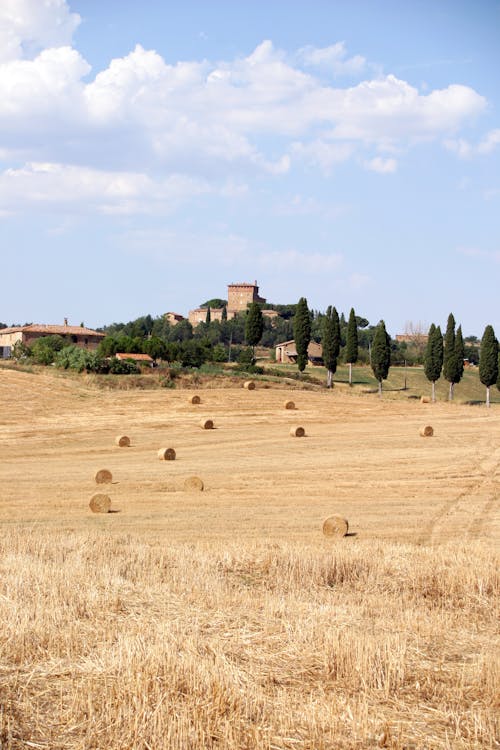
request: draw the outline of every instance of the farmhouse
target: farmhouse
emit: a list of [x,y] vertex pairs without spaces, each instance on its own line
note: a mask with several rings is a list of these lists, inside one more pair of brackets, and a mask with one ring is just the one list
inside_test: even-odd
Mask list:
[[165,315],[166,320],[172,325],[175,325],[184,320],[184,316],[180,314],[173,312],[167,312]]
[[0,358],[10,358],[13,347],[18,341],[29,347],[35,341],[40,338],[53,335],[58,335],[66,338],[69,344],[73,344],[88,350],[95,350],[105,335],[94,330],[81,326],[69,326],[66,318],[63,325],[54,325],[34,324],[23,326],[18,326],[0,329]]
[[134,361],[138,365],[142,364],[147,365],[152,367],[154,363],[153,359],[148,354],[138,353],[125,353],[116,353],[116,359],[122,361],[126,360],[130,360]]
[[[276,362],[292,364],[295,364],[297,360],[297,352],[294,339],[289,341],[280,343],[276,347]],[[311,364],[316,365],[323,365],[322,350],[322,345],[311,340],[308,347],[308,359]]]

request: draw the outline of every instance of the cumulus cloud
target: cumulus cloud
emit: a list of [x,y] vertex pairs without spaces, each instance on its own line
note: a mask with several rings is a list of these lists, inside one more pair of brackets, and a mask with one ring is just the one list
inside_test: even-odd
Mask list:
[[388,174],[396,172],[397,168],[397,161],[393,158],[388,158],[377,157],[365,162],[365,166],[368,170],[377,172],[381,174]]
[[144,173],[112,172],[76,166],[51,163],[36,163],[29,163],[18,169],[8,169],[0,174],[0,210],[8,212],[20,203],[27,205],[40,204],[50,208],[56,206],[62,211],[65,206],[73,210],[78,203],[80,212],[95,211],[106,214],[149,213],[168,213],[193,196],[212,191],[207,183],[193,180],[181,175],[172,175],[164,179],[154,180]]
[[362,56],[358,55],[348,58],[345,42],[341,41],[329,46],[322,48],[318,48],[311,46],[307,46],[300,49],[297,56],[299,60],[307,66],[323,68],[331,72],[335,75],[352,75],[361,73],[367,67],[367,60]]
[[449,139],[445,141],[445,146],[451,151],[457,154],[460,158],[464,159],[471,158],[477,155],[487,155],[494,151],[500,144],[500,129],[493,129],[486,134],[477,144],[473,144],[464,139]]
[[81,20],[79,15],[70,11],[65,0],[3,0],[0,4],[0,62],[10,61],[28,57],[44,48],[63,46],[71,44],[73,34]]
[[[7,57],[0,65],[0,149],[19,165],[23,163],[67,165],[64,180],[85,167],[95,174],[125,173],[127,182],[139,173],[157,187],[165,176],[181,174],[195,183],[227,184],[229,177],[243,184],[254,174],[280,178],[296,166],[321,170],[326,176],[333,173],[337,165],[353,157],[365,160],[367,168],[386,174],[397,169],[394,158],[380,158],[380,152],[409,149],[418,140],[452,138],[463,124],[483,111],[486,101],[472,88],[455,84],[423,94],[406,82],[391,75],[364,81],[348,88],[326,84],[313,74],[318,66],[329,65],[332,70],[362,70],[364,58],[349,58],[343,41],[321,49],[303,48],[293,62],[267,39],[248,55],[225,61],[186,61],[168,65],[161,55],[138,45],[128,54],[113,61],[89,81],[90,65],[69,43],[80,18],[70,12],[64,0],[8,0],[2,5],[3,33],[12,40]],[[498,131],[493,131],[477,149],[485,153],[498,143]],[[35,46],[48,46],[30,58],[24,53],[30,39]],[[28,168],[30,182],[42,179],[39,170]],[[20,8],[19,19],[11,9]]]
[[291,144],[291,154],[294,159],[305,163],[310,166],[319,168],[326,176],[331,174],[335,165],[346,161],[351,157],[355,150],[355,144],[347,142],[342,143],[336,142],[330,142],[326,140],[317,139],[310,142],[296,142]]

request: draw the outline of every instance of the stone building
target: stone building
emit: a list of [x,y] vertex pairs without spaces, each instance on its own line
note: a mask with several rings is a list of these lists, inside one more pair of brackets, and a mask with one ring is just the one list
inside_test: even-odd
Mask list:
[[172,326],[177,324],[185,319],[183,315],[173,312],[168,312],[164,314],[166,319]]
[[[276,345],[275,352],[276,362],[290,364],[295,364],[297,360],[297,351],[294,339]],[[309,363],[315,365],[323,365],[322,346],[318,342],[311,341],[308,346],[308,350],[307,351]]]
[[63,325],[50,325],[34,324],[23,326],[18,326],[0,329],[0,358],[9,358],[11,355],[12,348],[18,341],[28,346],[38,339],[45,336],[56,335],[62,336],[66,339],[68,344],[73,344],[88,350],[95,350],[105,335],[94,330],[81,326],[69,326],[66,318]]
[[248,283],[233,283],[228,285],[228,302],[227,307],[228,313],[228,317],[234,317],[230,313],[236,314],[246,310],[249,304],[256,302],[261,304],[265,304],[266,300],[259,296],[259,288],[256,280],[254,284]]
[[[259,296],[259,288],[256,281],[253,283],[236,283],[228,284],[227,291],[227,304],[226,311],[228,320],[247,310],[249,304],[256,302],[260,304],[265,304],[266,300]],[[200,323],[206,322],[207,307],[200,307],[189,311],[188,321],[195,327]],[[222,321],[223,308],[212,308],[210,310],[210,317],[211,321]],[[278,313],[273,310],[262,310],[262,314],[267,317],[272,318],[278,317]]]
[[[200,323],[205,323],[207,315],[207,307],[201,307],[190,311],[188,317],[189,321],[194,328]],[[223,308],[214,308],[210,307],[210,318],[211,322],[216,320],[220,321],[222,320]],[[227,317],[235,317],[233,316],[229,316],[229,313]]]

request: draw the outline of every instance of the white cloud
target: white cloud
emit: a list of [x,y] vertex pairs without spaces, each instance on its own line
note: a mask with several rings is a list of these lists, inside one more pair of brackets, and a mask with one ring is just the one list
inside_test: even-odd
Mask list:
[[416,141],[435,138],[440,134],[456,130],[464,121],[477,115],[486,108],[486,100],[469,87],[453,84],[444,89],[433,91],[426,95],[420,94],[416,88],[392,75],[364,82],[345,90],[331,89],[327,92],[323,101],[325,112],[329,112],[333,127],[332,136],[338,139],[354,139],[391,148],[394,143],[402,142],[410,145]]
[[53,129],[60,131],[79,116],[86,117],[84,110],[82,96],[84,87],[79,80],[90,71],[90,67],[77,51],[69,47],[60,47],[42,51],[34,60],[16,60],[0,65],[0,121],[3,132],[14,132],[19,140],[20,132],[29,140],[35,140],[40,131]]
[[359,55],[348,58],[345,43],[342,41],[324,48],[316,48],[312,46],[307,46],[299,50],[298,55],[298,59],[308,66],[324,68],[336,75],[352,75],[361,73],[366,67],[367,63],[365,58]]
[[[331,175],[336,165],[362,153],[368,168],[384,173],[396,170],[395,158],[381,158],[380,152],[404,151],[420,140],[449,137],[485,108],[485,100],[470,87],[455,85],[423,95],[417,89],[391,75],[346,88],[327,85],[290,62],[266,40],[248,56],[220,62],[180,62],[171,66],[156,52],[138,46],[126,56],[114,60],[90,82],[85,82],[91,68],[78,51],[68,46],[46,49],[31,59],[13,59],[0,65],[0,148],[18,162],[81,165],[99,173],[125,173],[127,182],[138,173],[158,186],[164,176],[184,174],[190,180],[209,183],[221,190],[229,177],[236,183],[247,183],[249,175],[280,176],[288,172],[293,164],[311,166]],[[324,49],[301,51],[302,60],[348,64],[343,42]],[[62,0],[47,0],[46,6],[60,23],[59,39],[67,39],[77,23]],[[485,153],[498,143],[498,131],[492,131],[481,146]],[[39,21],[37,35],[41,41],[48,22]],[[66,166],[65,179],[73,172]],[[371,159],[366,150],[376,150]],[[130,206],[141,204],[131,199]]]
[[382,174],[388,174],[395,173],[397,169],[397,161],[393,158],[388,158],[377,157],[365,162],[365,166],[368,170],[376,172]]
[[71,44],[73,33],[79,24],[81,19],[79,15],[70,11],[65,0],[3,0],[0,4],[0,62],[16,60],[28,56],[44,48],[63,46]]
[[478,145],[477,148],[478,153],[483,154],[488,154],[492,152],[500,143],[500,129],[495,129],[490,131]]
[[18,169],[8,169],[0,174],[0,210],[14,211],[17,206],[38,204],[63,210],[84,212],[95,211],[106,214],[149,213],[168,213],[174,210],[182,203],[192,197],[212,190],[207,183],[196,181],[181,175],[173,175],[160,180],[154,180],[144,173],[112,172],[76,166],[51,163],[29,163]]
[[346,161],[351,157],[355,150],[355,145],[349,142],[341,143],[336,142],[332,143],[325,140],[317,139],[309,143],[298,142],[292,143],[291,148],[292,157],[296,160],[305,162],[307,165],[320,168],[325,175],[330,175],[335,165]]
[[277,203],[274,209],[275,214],[281,216],[320,216],[325,219],[335,220],[349,211],[349,206],[346,204],[339,204],[335,205],[321,202],[314,198],[295,194],[285,201],[281,201]]
[[446,139],[445,144],[447,149],[457,154],[460,158],[464,159],[471,158],[477,155],[487,155],[494,151],[500,144],[500,129],[493,129],[486,134],[483,139],[476,144],[472,144],[468,141],[464,139]]

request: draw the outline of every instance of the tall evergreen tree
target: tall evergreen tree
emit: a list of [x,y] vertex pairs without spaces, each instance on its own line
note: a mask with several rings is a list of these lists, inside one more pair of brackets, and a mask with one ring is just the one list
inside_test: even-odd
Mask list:
[[245,340],[252,348],[252,356],[255,357],[255,347],[260,341],[262,337],[264,329],[264,324],[262,311],[258,303],[252,302],[247,311],[245,323]]
[[498,386],[499,370],[499,345],[492,326],[487,324],[481,342],[479,366],[479,375],[481,383],[486,386],[486,406],[490,407],[490,387],[496,383]]
[[221,316],[221,321],[225,322],[226,320],[227,322],[227,306],[223,304]]
[[440,378],[443,365],[443,339],[440,327],[431,324],[429,331],[424,361],[424,369],[426,377],[432,384],[432,401],[435,402],[435,383]]
[[463,376],[464,368],[465,347],[463,338],[461,325],[459,325],[456,332],[455,341],[455,352],[456,366],[455,379],[454,384],[459,383]]
[[209,305],[207,308],[205,323],[208,325],[211,321],[211,309]]
[[449,401],[453,400],[454,390],[454,383],[456,382],[457,372],[457,361],[455,343],[455,320],[453,314],[450,313],[448,318],[446,331],[444,339],[443,373],[445,378],[449,384]]
[[356,363],[358,359],[358,339],[357,322],[354,309],[351,307],[347,328],[345,355],[345,360],[349,365],[349,385],[352,385],[352,364]]
[[390,338],[386,330],[384,321],[381,320],[376,330],[373,342],[371,354],[371,364],[374,375],[379,384],[379,396],[382,396],[382,380],[387,379],[388,374],[391,362],[391,353]]
[[299,371],[302,372],[306,367],[308,359],[308,348],[311,338],[311,320],[306,298],[301,297],[297,305],[293,322],[294,339],[297,353],[297,363]]
[[340,349],[340,330],[339,317],[336,308],[329,306],[323,320],[322,343],[322,351],[323,359],[327,372],[327,387],[331,389],[332,385],[333,375],[336,371],[337,367],[337,360]]

